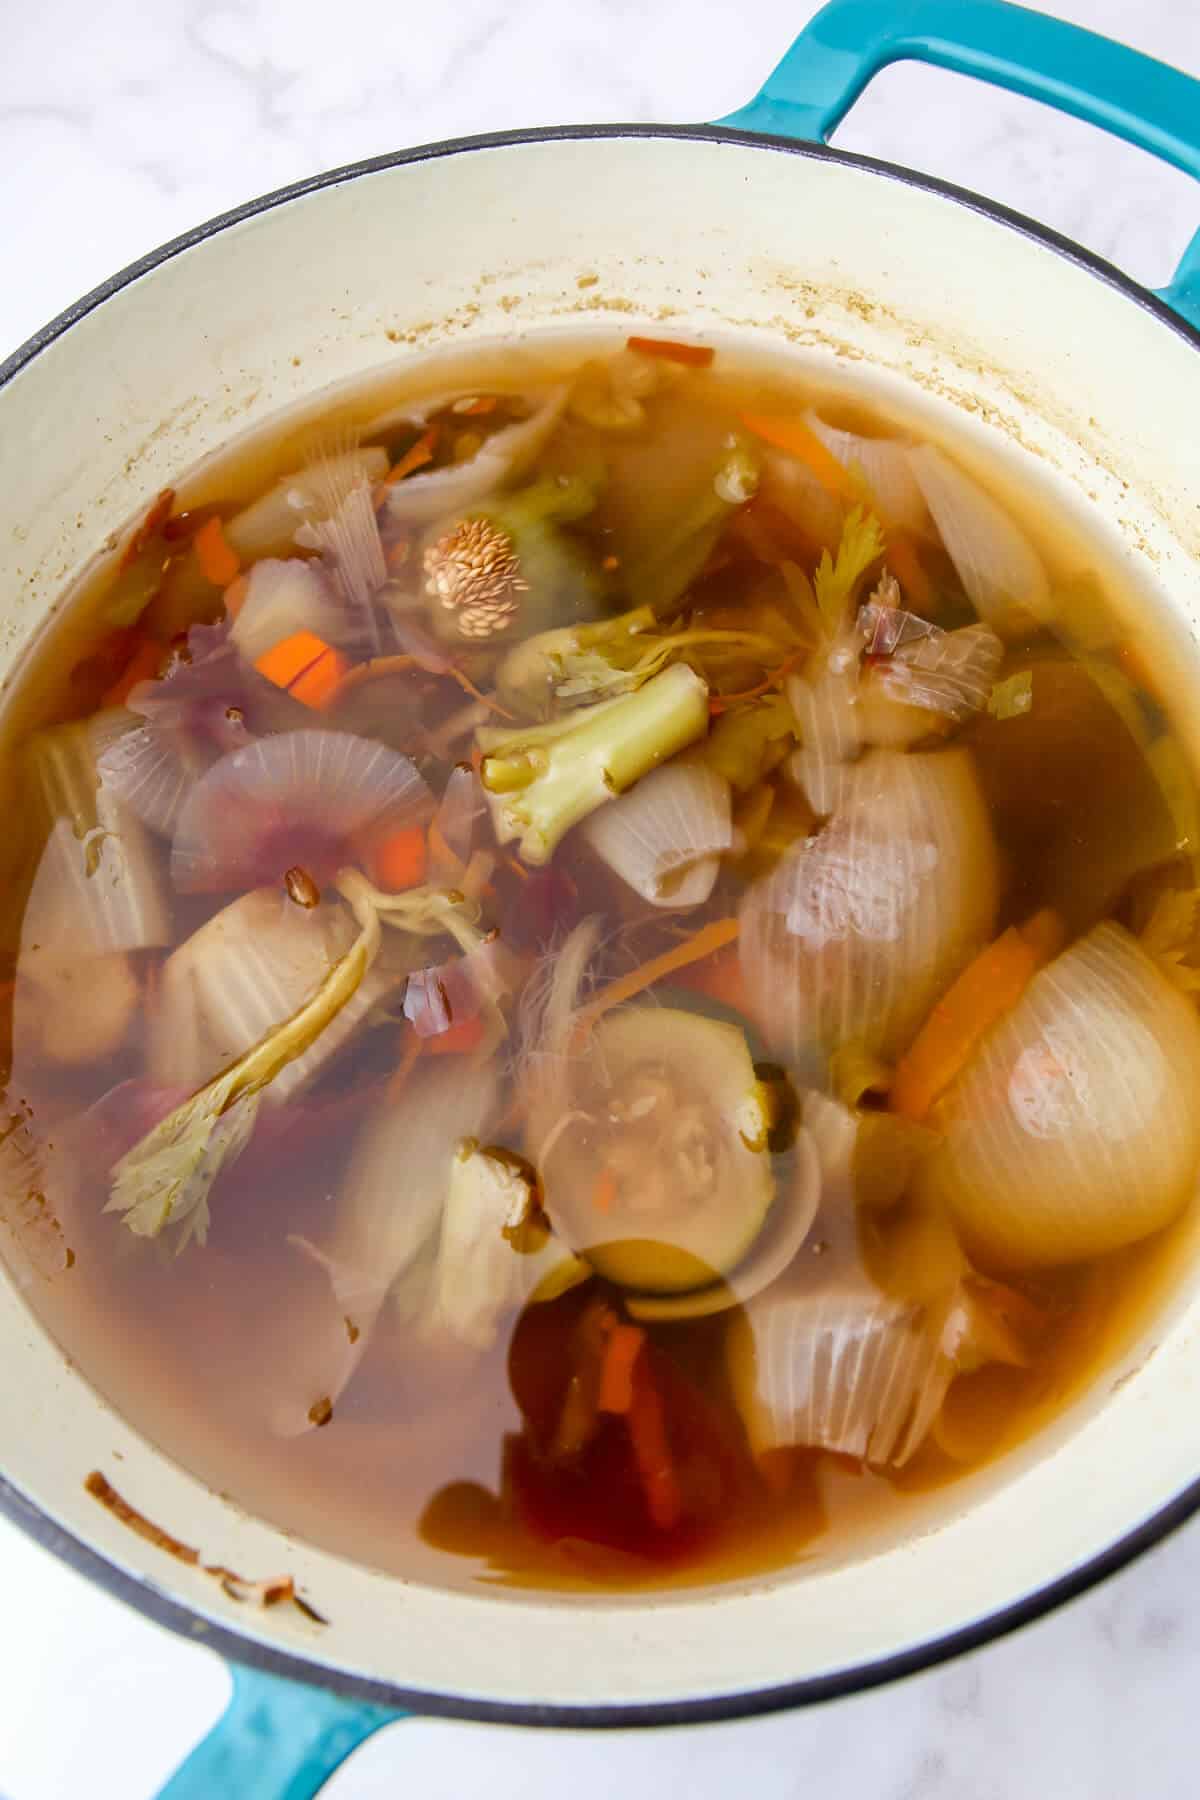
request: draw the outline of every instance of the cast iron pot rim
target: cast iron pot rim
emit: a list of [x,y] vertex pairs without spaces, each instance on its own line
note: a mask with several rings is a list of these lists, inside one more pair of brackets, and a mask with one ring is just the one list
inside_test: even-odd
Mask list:
[[[1036,1620],[1116,1573],[1200,1511],[1200,1476],[1157,1511],[1086,1563],[970,1625],[904,1650],[838,1671],[763,1688],[689,1700],[639,1704],[557,1705],[500,1702],[407,1689],[261,1644],[225,1624],[216,1624],[145,1578],[130,1574],[65,1529],[0,1473],[0,1513],[42,1546],[95,1584],[162,1626],[249,1668],[316,1685],[345,1698],[423,1715],[537,1727],[624,1728],[713,1723],[778,1712],[867,1691],[967,1653]],[[1200,333],[1155,294],[1071,239],[998,203],[942,180],[894,163],[812,143],[712,125],[601,124],[533,128],[453,138],[364,160],[296,181],[208,220],[142,256],[70,305],[0,364],[0,389],[77,322],[142,276],[231,226],[322,189],[397,167],[475,151],[557,141],[661,138],[733,144],[853,166],[932,194],[991,219],[1047,247],[1125,296],[1194,349],[1200,349]]]

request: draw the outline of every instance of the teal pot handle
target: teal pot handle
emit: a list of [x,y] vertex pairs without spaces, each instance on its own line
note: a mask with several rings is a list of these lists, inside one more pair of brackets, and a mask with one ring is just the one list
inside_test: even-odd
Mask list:
[[[826,142],[872,78],[887,66],[904,59],[921,61],[976,78],[1042,102],[1108,130],[1200,179],[1200,81],[1084,28],[998,0],[829,0],[800,34],[753,102],[720,123],[777,136]],[[1200,231],[1160,297],[1192,325],[1200,328]]]
[[233,1696],[225,1713],[161,1791],[158,1800],[313,1800],[336,1770],[363,1741],[404,1714],[373,1705],[344,1700],[321,1690],[247,1668],[233,1668]]

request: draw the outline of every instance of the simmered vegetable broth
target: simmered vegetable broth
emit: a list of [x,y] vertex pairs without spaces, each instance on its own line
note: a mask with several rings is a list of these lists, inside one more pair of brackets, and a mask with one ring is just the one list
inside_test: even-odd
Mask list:
[[568,1587],[710,1580],[858,1547],[919,1520],[930,1496],[1041,1426],[1122,1341],[1161,1285],[1200,1164],[1193,785],[1103,576],[1058,523],[983,486],[946,451],[796,375],[683,346],[635,341],[447,365],[415,398],[381,381],[230,451],[160,498],[76,593],[10,696],[6,745],[12,807],[8,1115],[2,1170],[13,1262],[50,1329],[125,1415],[204,1478],[290,1528],[385,1568]]

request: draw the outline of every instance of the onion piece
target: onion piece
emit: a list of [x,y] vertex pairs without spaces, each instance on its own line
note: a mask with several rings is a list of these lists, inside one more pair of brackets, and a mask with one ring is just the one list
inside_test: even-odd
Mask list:
[[[568,397],[566,385],[531,392],[527,397],[534,405],[529,417],[506,427],[486,439],[471,460],[433,471],[413,473],[386,489],[383,511],[389,523],[404,525],[426,524],[479,503],[499,488],[514,482],[530,467],[559,420]],[[454,396],[443,396],[406,411],[398,417],[420,424],[450,403]],[[368,435],[376,435],[398,421],[396,414],[371,423]]]
[[870,498],[885,523],[921,533],[929,530],[929,509],[908,459],[908,447],[897,438],[865,437],[829,425],[813,410],[805,415],[804,422],[844,468],[860,470],[870,494]]
[[58,953],[72,958],[157,947],[169,941],[171,933],[167,892],[152,844],[139,819],[101,776],[98,762],[129,721],[126,713],[105,712],[36,734],[26,749],[26,766],[35,801],[51,823],[26,905],[21,932],[21,958],[28,971],[33,957]]
[[431,876],[436,880],[444,879],[457,885],[471,858],[477,824],[487,813],[487,803],[476,771],[467,763],[459,763],[452,769],[429,830]]
[[591,1277],[591,1268],[552,1237],[539,1249],[526,1253],[518,1241],[537,1205],[531,1172],[500,1153],[482,1148],[470,1137],[458,1144],[450,1159],[450,1171],[426,1305],[420,1324],[421,1335],[433,1341],[446,1340],[482,1352],[494,1347],[503,1320],[516,1314],[530,1297],[549,1297],[548,1286],[556,1295]]
[[740,959],[754,1005],[778,1054],[794,1062],[813,1085],[825,1085],[828,1058],[839,1045],[854,1039],[869,1054],[892,1057],[906,1044],[934,1001],[990,934],[997,900],[997,856],[986,809],[969,754],[960,750],[908,755],[876,749],[846,772],[844,804],[820,833],[793,846],[772,873],[749,887],[741,906]]
[[374,600],[388,581],[388,572],[370,483],[365,474],[341,457],[323,457],[315,461],[309,475],[324,515],[303,524],[294,535],[298,546],[319,550],[345,607],[351,641],[365,646],[376,656],[383,646]]
[[285,637],[305,629],[325,641],[337,641],[342,623],[317,562],[293,557],[285,559],[262,559],[248,570],[246,595],[230,628],[230,638],[241,655],[252,665]]
[[1020,638],[1051,618],[1052,608],[1048,576],[1039,554],[1005,508],[937,448],[927,445],[908,451],[910,467],[928,504],[939,533],[967,594],[981,620],[1006,638]]
[[864,668],[857,698],[858,724],[863,741],[884,747],[903,748],[929,735],[932,731],[960,724],[986,706],[1004,653],[1002,641],[990,627],[980,624],[945,633],[932,628],[919,639],[900,645],[884,659]]
[[1162,1228],[1191,1200],[1200,1163],[1200,1023],[1194,1009],[1122,927],[1105,922],[1037,973],[1017,1006],[990,1031],[936,1110],[942,1141],[922,1170],[921,1192],[951,1210],[970,1251],[1001,1269],[1051,1265],[1103,1254]]
[[189,788],[220,756],[246,744],[254,735],[291,728],[307,718],[305,708],[244,665],[225,629],[193,625],[188,634],[187,654],[164,678],[139,683],[128,698],[127,730],[109,737],[96,762],[102,781],[148,825],[164,835],[172,835]]
[[[395,1102],[381,1110],[360,1139],[339,1195],[332,1233],[324,1243],[293,1242],[327,1271],[334,1304],[327,1398],[335,1402],[350,1380],[366,1350],[389,1290],[411,1272],[418,1278],[409,1297],[418,1315],[427,1304],[438,1231],[447,1194],[454,1145],[482,1133],[497,1100],[496,1076],[490,1064],[468,1063],[460,1068],[418,1069]],[[271,1422],[278,1435],[293,1436],[308,1432],[317,1422],[311,1415],[312,1396],[305,1387],[297,1397],[277,1401]],[[356,1334],[351,1344],[344,1320],[352,1320]]]
[[[354,919],[343,907],[323,905],[309,911],[287,900],[279,890],[260,889],[242,896],[202,926],[167,958],[149,1018],[147,1064],[160,1082],[194,1091],[297,1011],[355,939]],[[263,1092],[266,1105],[279,1105],[302,1088],[343,1044],[375,1004],[404,978],[392,935],[355,992],[309,1049],[281,1069]]]
[[281,878],[289,867],[302,866],[320,882],[344,863],[362,859],[379,839],[416,822],[431,806],[429,790],[409,758],[382,745],[340,731],[312,729],[285,733],[250,744],[220,759],[192,789],[178,817],[171,857],[171,874],[177,888],[185,892],[212,892],[245,887]]
[[719,870],[720,857],[733,847],[730,783],[702,763],[671,762],[644,776],[633,788],[593,813],[583,824],[582,833],[598,856],[637,893],[656,907],[684,908],[704,903],[711,893]]
[[264,557],[286,556],[293,550],[297,528],[307,523],[316,523],[328,516],[329,493],[348,488],[360,480],[370,483],[380,480],[387,472],[388,458],[382,447],[351,449],[322,459],[320,465],[294,471],[224,524],[225,538],[244,563]]
[[953,1373],[952,1364],[940,1369],[939,1345],[925,1328],[921,1309],[891,1300],[862,1279],[847,1274],[835,1282],[806,1292],[771,1293],[734,1320],[727,1341],[727,1359],[734,1397],[755,1455],[790,1446],[808,1446],[857,1457],[876,1465],[903,1464],[920,1445]]
[[466,953],[435,966],[413,971],[408,977],[403,1006],[404,1013],[420,1039],[431,1038],[479,1016],[483,1008],[511,990],[511,956],[496,931],[483,942]]
[[840,804],[845,766],[859,752],[860,740],[857,706],[859,676],[857,652],[840,645],[836,655],[831,655],[813,679],[790,677],[785,688],[802,746],[789,760],[789,772],[819,818],[828,816]]

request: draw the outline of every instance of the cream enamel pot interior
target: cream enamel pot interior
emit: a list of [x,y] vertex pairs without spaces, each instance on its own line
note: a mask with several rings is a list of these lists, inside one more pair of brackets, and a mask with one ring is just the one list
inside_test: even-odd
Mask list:
[[[872,387],[991,463],[1036,458],[1044,480],[1105,536],[1138,593],[1177,723],[1200,767],[1200,337],[1178,315],[1196,296],[1183,274],[1169,307],[1074,248],[961,192],[844,153],[733,128],[611,128],[528,133],[435,146],[323,176],[213,222],[117,277],[40,334],[0,371],[2,674],[8,675],[79,565],[175,475],[240,429],[326,384],[442,346],[593,324],[763,344]],[[0,1286],[0,1423],[7,1511],[42,1540],[153,1616],[244,1661],[379,1704],[532,1722],[621,1723],[727,1716],[871,1684],[1003,1629],[1111,1568],[1200,1504],[1200,1258],[1145,1337],[1045,1434],[989,1473],[959,1485],[917,1535],[845,1564],[816,1556],[795,1575],[658,1599],[547,1596],[399,1581],[296,1542],[206,1489],[113,1414],[33,1320],[14,1281]],[[1011,56],[981,61],[931,26],[966,11],[1050,50],[1046,21],[989,3],[901,7],[911,30],[884,36],[881,5],[842,0],[820,16],[746,119],[766,131],[826,130],[874,68],[900,54],[919,54],[1055,97]],[[134,1505],[217,1563],[257,1575],[288,1571],[328,1624],[233,1602],[211,1578],[134,1535],[84,1490],[88,1471],[101,1469]],[[1200,85],[1130,57],[1163,104],[1200,120]],[[1130,112],[1117,126],[1189,167],[1184,131],[1166,138]],[[1087,69],[1087,35],[1056,26]],[[1113,111],[1072,94],[1064,102],[1099,119]],[[808,66],[825,86],[799,106]],[[362,1712],[349,1740],[384,1717]]]

